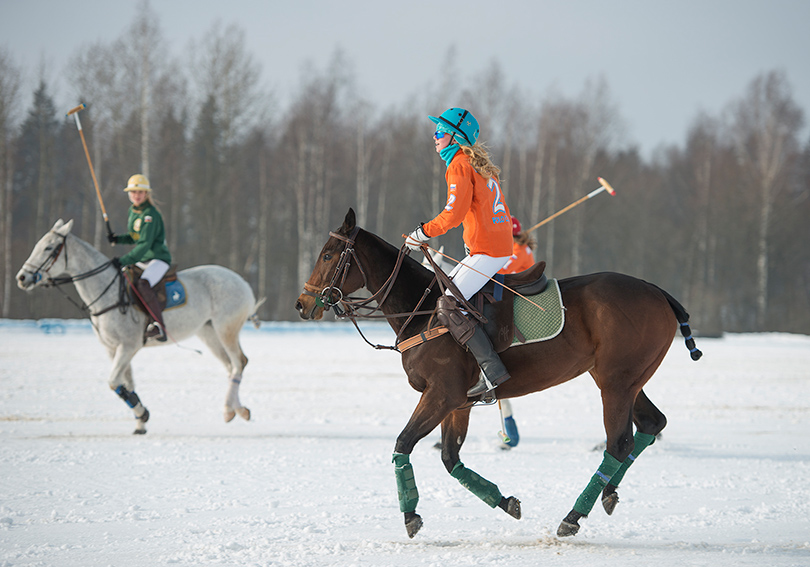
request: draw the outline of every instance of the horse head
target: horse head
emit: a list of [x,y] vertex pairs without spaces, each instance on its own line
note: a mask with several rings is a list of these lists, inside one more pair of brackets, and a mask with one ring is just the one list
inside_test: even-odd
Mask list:
[[354,245],[359,229],[356,224],[355,212],[350,207],[340,228],[330,233],[330,237],[324,245],[318,256],[312,273],[304,285],[304,290],[295,304],[301,319],[321,319],[325,310],[338,304],[343,297],[358,290],[366,285],[365,279],[357,261],[352,261],[354,254]]
[[25,291],[29,291],[55,277],[64,273],[67,269],[67,254],[65,250],[67,236],[73,227],[73,219],[65,223],[60,218],[49,231],[38,242],[16,276],[18,287]]

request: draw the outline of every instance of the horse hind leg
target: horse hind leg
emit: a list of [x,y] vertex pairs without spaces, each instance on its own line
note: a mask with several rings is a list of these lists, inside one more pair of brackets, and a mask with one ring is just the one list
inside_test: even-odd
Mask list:
[[636,428],[636,432],[634,436],[634,445],[631,452],[603,490],[601,501],[604,509],[608,515],[612,514],[619,500],[617,490],[620,483],[628,469],[648,446],[654,443],[657,435],[666,427],[666,416],[650,401],[642,390],[636,398],[633,410],[633,417]]
[[607,447],[603,454],[603,459],[597,470],[592,476],[586,487],[577,499],[574,506],[561,523],[557,531],[558,537],[574,536],[580,529],[579,520],[588,516],[598,498],[622,465],[633,448],[632,431],[632,393],[617,392],[609,393],[603,390],[602,395],[604,420],[607,437]]
[[228,372],[228,387],[223,414],[225,422],[231,422],[237,414],[245,420],[250,420],[250,410],[242,405],[239,398],[239,389],[242,377],[242,372],[247,363],[247,358],[242,351],[238,341],[238,335],[241,325],[236,330],[226,329],[223,333],[217,330],[208,322],[197,334],[210,350],[223,364]]

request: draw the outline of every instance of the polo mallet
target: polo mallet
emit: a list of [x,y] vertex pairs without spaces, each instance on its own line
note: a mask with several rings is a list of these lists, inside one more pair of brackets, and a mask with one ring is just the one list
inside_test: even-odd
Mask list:
[[111,237],[113,235],[108,218],[94,170],[79,117],[79,112],[87,107],[83,103],[68,111],[67,116],[73,115],[80,135],[86,157],[94,184],[96,192],[108,233]]
[[564,213],[585,201],[595,196],[603,191],[607,191],[611,196],[615,196],[615,191],[607,181],[600,177],[597,178],[601,186],[600,187],[561,210],[548,217],[525,231],[527,233],[532,231],[552,220],[558,216]]

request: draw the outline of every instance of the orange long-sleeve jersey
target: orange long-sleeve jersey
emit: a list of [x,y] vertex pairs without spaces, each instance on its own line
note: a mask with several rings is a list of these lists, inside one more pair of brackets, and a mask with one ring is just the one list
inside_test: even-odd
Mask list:
[[514,241],[512,256],[505,266],[497,273],[506,274],[518,273],[525,270],[533,266],[535,262],[532,250],[529,246],[524,244],[522,245]]
[[473,168],[468,157],[459,150],[447,168],[446,177],[448,188],[448,196],[446,205],[441,213],[422,227],[425,234],[429,237],[439,236],[463,223],[463,239],[472,254],[483,254],[494,257],[508,256],[512,254],[512,228],[511,217],[497,178],[486,179]]

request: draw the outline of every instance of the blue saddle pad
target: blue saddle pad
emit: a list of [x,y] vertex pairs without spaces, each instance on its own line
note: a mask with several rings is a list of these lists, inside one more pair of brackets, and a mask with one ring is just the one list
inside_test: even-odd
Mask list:
[[186,291],[181,281],[178,279],[165,284],[166,298],[167,298],[165,310],[184,305],[186,302]]

